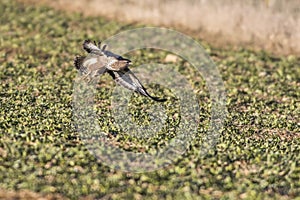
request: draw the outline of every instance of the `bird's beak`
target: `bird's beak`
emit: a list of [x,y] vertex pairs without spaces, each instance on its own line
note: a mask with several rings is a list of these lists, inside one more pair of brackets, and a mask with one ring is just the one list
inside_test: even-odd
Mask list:
[[132,64],[131,60],[127,59],[123,59],[126,61],[127,65],[131,65]]

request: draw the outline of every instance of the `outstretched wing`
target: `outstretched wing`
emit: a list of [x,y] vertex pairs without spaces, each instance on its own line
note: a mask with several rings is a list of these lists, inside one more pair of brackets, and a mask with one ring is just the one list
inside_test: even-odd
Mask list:
[[136,76],[127,68],[121,71],[114,71],[108,70],[108,72],[117,83],[122,86],[128,89],[136,92],[142,95],[150,98],[156,101],[163,102],[167,100],[165,99],[159,99],[161,98],[151,96],[140,82]]
[[[103,55],[103,51],[101,49],[101,43],[100,41],[97,45],[95,41],[94,43],[89,40],[85,40],[83,44],[83,49],[88,53],[99,55]],[[103,49],[104,50],[106,46],[104,46]]]

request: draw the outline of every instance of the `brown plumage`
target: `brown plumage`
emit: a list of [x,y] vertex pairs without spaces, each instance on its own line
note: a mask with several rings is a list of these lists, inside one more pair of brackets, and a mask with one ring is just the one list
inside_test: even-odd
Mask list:
[[81,74],[86,77],[93,79],[107,72],[108,72],[115,81],[120,85],[128,89],[136,92],[142,95],[150,98],[156,101],[163,102],[167,99],[159,99],[161,98],[151,96],[140,82],[136,76],[132,73],[128,67],[131,63],[130,60],[106,50],[106,44],[101,49],[101,41],[97,44],[92,42],[86,39],[83,44],[83,48],[88,54],[88,56],[76,56],[74,61],[74,65],[76,69],[78,69]]

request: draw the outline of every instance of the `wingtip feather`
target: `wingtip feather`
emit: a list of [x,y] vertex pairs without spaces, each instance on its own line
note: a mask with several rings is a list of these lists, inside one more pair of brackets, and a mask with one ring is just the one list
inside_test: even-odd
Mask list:
[[165,98],[161,99],[157,97],[151,97],[151,99],[153,99],[155,101],[160,102],[164,102],[168,100]]
[[90,40],[86,39],[85,41],[84,39],[83,45],[83,49],[89,53],[92,51],[91,47],[90,46],[92,42]]
[[159,102],[163,102],[168,101],[166,100],[168,99],[164,98],[155,97],[149,94],[146,89],[142,86],[142,90],[139,90],[138,92],[143,95],[148,97],[155,101]]

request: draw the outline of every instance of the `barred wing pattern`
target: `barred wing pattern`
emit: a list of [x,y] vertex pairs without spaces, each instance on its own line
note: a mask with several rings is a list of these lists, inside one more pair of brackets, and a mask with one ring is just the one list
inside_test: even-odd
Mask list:
[[132,73],[128,67],[131,63],[131,61],[109,51],[106,51],[106,44],[101,49],[101,41],[97,44],[92,42],[86,39],[83,44],[83,48],[88,54],[88,56],[76,56],[74,62],[75,67],[79,70],[80,73],[93,79],[102,74],[106,72],[114,79],[116,83],[122,86],[127,89],[134,91],[142,95],[150,98],[155,101],[162,102],[166,101],[166,99],[161,99],[150,95],[145,88],[140,82],[136,76]]

